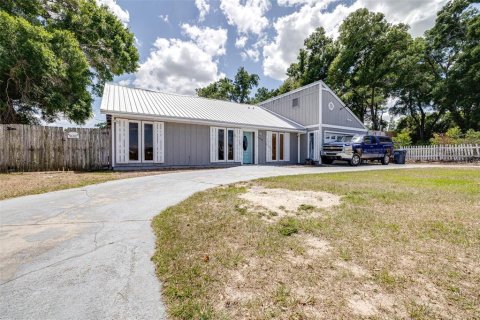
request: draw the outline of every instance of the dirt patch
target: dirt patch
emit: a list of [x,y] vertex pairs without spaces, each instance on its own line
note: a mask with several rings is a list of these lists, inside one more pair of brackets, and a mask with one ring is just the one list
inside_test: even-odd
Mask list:
[[314,216],[319,214],[319,210],[333,207],[339,205],[341,201],[341,197],[327,192],[303,191],[294,191],[286,189],[271,189],[258,186],[254,186],[248,189],[246,193],[240,195],[241,198],[251,203],[253,208],[259,207],[267,209],[270,213],[274,211],[275,215],[269,215],[269,221],[275,221],[287,216],[296,216],[300,215],[309,216]]
[[404,310],[399,310],[396,307],[394,298],[391,294],[382,293],[379,286],[370,284],[366,284],[355,290],[355,292],[348,301],[348,305],[354,314],[366,317],[376,316],[379,312],[384,313],[395,314],[405,316]]
[[368,273],[365,269],[358,265],[350,262],[340,261],[339,260],[336,264],[337,266],[346,270],[351,273],[354,277],[358,277],[359,278],[364,277],[368,275]]

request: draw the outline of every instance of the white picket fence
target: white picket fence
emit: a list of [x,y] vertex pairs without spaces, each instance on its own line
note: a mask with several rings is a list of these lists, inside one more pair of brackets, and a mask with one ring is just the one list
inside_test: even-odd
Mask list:
[[406,160],[415,161],[480,161],[480,144],[461,144],[459,145],[437,145],[404,147],[407,151]]

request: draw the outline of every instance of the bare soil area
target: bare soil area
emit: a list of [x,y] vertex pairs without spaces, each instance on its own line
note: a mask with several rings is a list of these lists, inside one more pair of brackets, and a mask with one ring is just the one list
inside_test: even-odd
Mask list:
[[[248,201],[244,208],[250,211],[257,211],[268,221],[273,222],[288,216],[299,216],[308,217],[315,216],[321,213],[321,209],[326,209],[340,204],[341,197],[331,193],[326,192],[312,191],[293,191],[286,189],[271,189],[260,186],[253,186],[245,193],[240,195],[239,197]],[[266,214],[263,210],[267,210]]]

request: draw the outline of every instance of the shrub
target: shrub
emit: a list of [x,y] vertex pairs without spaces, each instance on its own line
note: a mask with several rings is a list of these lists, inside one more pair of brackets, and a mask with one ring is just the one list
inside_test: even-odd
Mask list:
[[404,129],[394,137],[392,139],[395,144],[403,147],[408,146],[409,146],[412,144],[411,135],[410,137],[411,132],[407,129]]
[[282,219],[279,223],[279,233],[284,236],[290,236],[299,232],[298,226],[298,222],[295,219],[291,218],[285,218],[287,219]]

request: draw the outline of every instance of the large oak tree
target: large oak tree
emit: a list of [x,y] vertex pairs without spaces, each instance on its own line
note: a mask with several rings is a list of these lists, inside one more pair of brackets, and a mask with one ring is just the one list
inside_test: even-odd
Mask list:
[[139,56],[134,44],[134,36],[122,22],[104,6],[99,6],[95,0],[2,0],[0,4],[0,77],[0,123],[36,123],[40,118],[48,122],[55,121],[60,115],[80,125],[91,116],[93,95],[101,95],[105,82],[113,80],[113,76],[137,70]]

